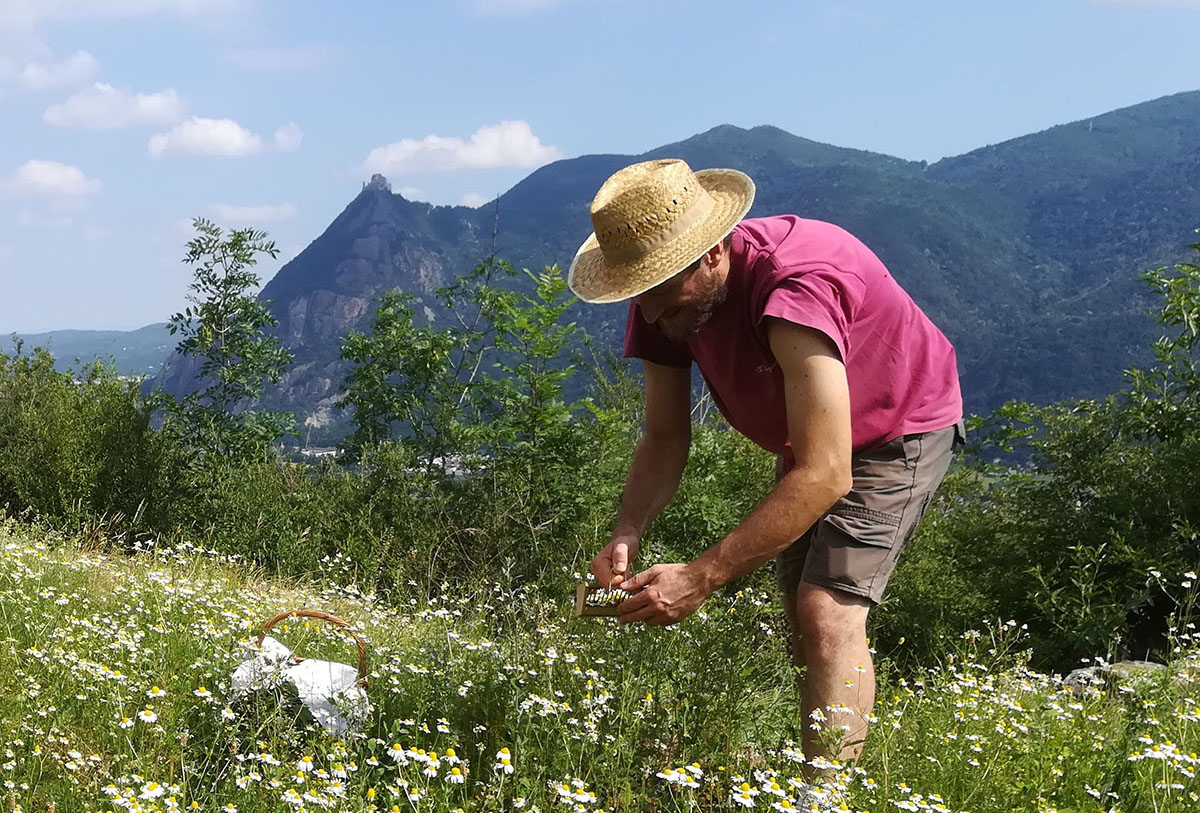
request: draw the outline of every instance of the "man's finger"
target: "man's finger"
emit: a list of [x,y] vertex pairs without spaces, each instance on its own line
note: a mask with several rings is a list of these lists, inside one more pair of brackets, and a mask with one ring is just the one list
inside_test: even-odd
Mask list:
[[628,544],[624,542],[618,542],[614,548],[612,562],[612,567],[613,575],[623,577],[627,574],[628,565]]
[[622,589],[631,592],[640,590],[655,579],[659,571],[659,566],[655,565],[622,583]]
[[620,617],[624,620],[627,615],[637,612],[647,606],[652,604],[650,596],[644,592],[640,592],[626,599],[617,606],[617,610]]
[[628,614],[623,614],[618,618],[622,624],[631,623],[644,622],[648,625],[660,625],[664,622],[659,619],[660,612],[652,603],[648,603],[647,605],[636,611]]

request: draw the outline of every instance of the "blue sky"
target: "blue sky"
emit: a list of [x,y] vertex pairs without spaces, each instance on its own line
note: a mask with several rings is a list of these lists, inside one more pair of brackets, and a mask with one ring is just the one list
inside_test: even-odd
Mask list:
[[819,1],[611,0],[105,0],[0,0],[0,332],[79,328],[131,328],[162,320],[183,307],[190,272],[180,261],[191,217],[267,228],[283,251],[279,262],[259,267],[266,279],[322,231],[376,170],[411,197],[441,204],[477,204],[493,198],[546,161],[598,152],[635,154],[721,124],[770,124],[819,141],[928,161],[1179,91],[1200,89],[1200,65],[1194,58],[1200,24],[1200,0]]

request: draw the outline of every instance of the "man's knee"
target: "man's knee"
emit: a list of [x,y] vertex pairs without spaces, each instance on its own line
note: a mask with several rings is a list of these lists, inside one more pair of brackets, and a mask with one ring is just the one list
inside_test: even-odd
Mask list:
[[871,604],[867,598],[833,589],[807,583],[801,583],[795,595],[794,606],[795,631],[803,641],[805,652],[809,660],[828,660],[847,647],[860,646],[866,642],[866,620]]

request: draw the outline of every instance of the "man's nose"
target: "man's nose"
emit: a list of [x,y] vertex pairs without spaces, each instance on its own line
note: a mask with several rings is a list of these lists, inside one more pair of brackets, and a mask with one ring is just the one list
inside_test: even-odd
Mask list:
[[661,316],[665,309],[661,302],[657,302],[651,298],[642,298],[637,298],[638,306],[644,319],[649,323],[654,323]]

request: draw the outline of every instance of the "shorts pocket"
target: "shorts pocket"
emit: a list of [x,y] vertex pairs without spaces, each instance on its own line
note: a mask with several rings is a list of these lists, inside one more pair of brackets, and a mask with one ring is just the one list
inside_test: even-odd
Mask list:
[[901,525],[901,517],[861,506],[850,504],[837,505],[825,516],[824,521],[852,540],[869,546],[890,548],[894,545],[897,534]]
[[879,574],[886,573],[893,558],[899,530],[898,518],[885,514],[887,521],[861,516],[834,514],[830,513],[822,519],[813,538],[811,551],[803,577],[804,581],[819,584],[877,600],[873,592]]

